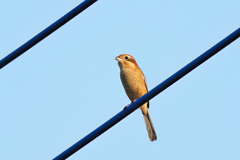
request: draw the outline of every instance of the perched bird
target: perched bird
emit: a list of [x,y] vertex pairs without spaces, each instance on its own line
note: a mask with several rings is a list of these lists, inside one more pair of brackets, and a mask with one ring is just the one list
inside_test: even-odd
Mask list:
[[[143,73],[139,67],[135,59],[130,55],[126,54],[121,54],[123,55],[120,55],[115,58],[118,62],[118,64],[120,68],[120,77],[126,93],[132,103],[142,96],[148,92],[147,84],[146,83],[146,79]],[[148,110],[149,106],[149,102],[146,102],[145,104],[141,106],[141,110],[143,115],[146,126],[146,127],[150,141],[153,141],[157,139],[157,136],[152,123]]]

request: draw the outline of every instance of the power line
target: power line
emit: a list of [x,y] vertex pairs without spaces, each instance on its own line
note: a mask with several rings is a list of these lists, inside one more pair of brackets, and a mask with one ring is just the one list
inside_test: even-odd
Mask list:
[[240,37],[240,28],[239,28],[231,34],[224,39],[208,50],[191,62],[171,76],[153,89],[147,93],[130,105],[124,110],[121,111],[113,117],[96,129],[83,138],[79,141],[63,152],[55,158],[52,160],[62,160],[67,158],[83,147],[90,142],[96,138],[110,128],[130,114],[142,105],[154,97],[167,88],[187,74],[207,60],[221,50],[239,37]]
[[4,58],[0,61],[0,69],[2,68],[15,59],[21,55],[26,51],[42,40],[49,35],[62,26],[84,10],[97,1],[98,0],[86,0],[80,4],[62,17],[34,37],[21,46],[11,53]]

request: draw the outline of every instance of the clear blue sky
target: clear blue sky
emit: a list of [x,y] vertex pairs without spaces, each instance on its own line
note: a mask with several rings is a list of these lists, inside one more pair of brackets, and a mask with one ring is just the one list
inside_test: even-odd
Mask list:
[[[124,91],[120,80],[118,63],[114,58],[120,54],[126,53],[134,56],[146,76],[149,90],[154,87],[238,28],[240,24],[240,1],[226,1],[220,0],[206,1],[140,1],[134,0],[108,1],[100,0],[92,6],[8,65],[0,71],[0,99],[1,103],[0,122],[1,126],[0,139],[0,159],[7,160],[45,160],[52,159],[100,125],[123,109],[130,102]],[[139,109],[69,158],[69,160],[105,160],[112,159],[116,160],[131,159],[144,160],[148,159],[177,160],[240,160],[240,62],[240,38],[206,62],[150,101],[150,113],[159,139],[153,143],[149,141],[142,116]],[[81,2],[76,0],[42,0],[40,1],[23,0],[19,1],[2,1],[0,7],[1,22],[0,29],[0,60],[48,26]]]

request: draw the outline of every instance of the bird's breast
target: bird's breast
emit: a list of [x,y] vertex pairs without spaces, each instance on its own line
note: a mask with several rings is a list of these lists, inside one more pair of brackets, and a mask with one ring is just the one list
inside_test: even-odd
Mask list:
[[135,70],[125,69],[123,70],[121,70],[120,77],[126,93],[131,101],[133,101],[139,98],[147,92],[146,85],[145,87],[144,80],[142,78],[141,71],[139,72]]

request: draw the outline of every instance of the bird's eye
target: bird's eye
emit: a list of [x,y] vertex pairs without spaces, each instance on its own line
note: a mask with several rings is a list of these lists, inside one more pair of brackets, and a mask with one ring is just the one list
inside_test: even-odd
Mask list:
[[126,56],[125,59],[128,60],[128,56]]

